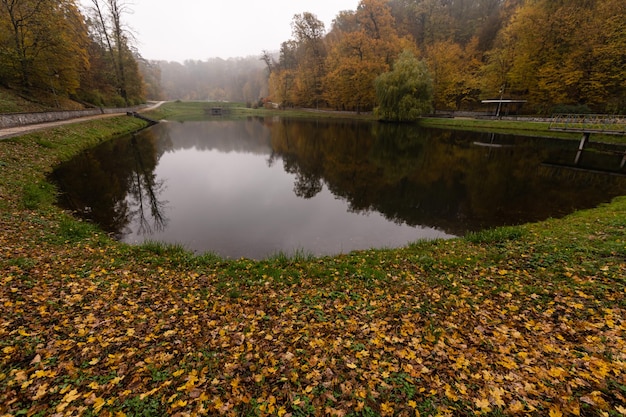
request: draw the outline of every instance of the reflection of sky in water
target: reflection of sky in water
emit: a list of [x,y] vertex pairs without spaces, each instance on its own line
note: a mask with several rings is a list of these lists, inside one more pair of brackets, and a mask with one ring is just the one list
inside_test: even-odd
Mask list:
[[200,151],[192,148],[163,154],[156,169],[157,179],[164,180],[166,186],[158,200],[167,201],[164,216],[169,220],[165,229],[146,236],[136,235],[138,225],[129,225],[134,232],[124,237],[124,241],[132,243],[146,239],[183,244],[186,248],[200,253],[210,251],[232,258],[246,257],[259,259],[281,251],[288,254],[300,249],[315,255],[345,253],[350,250],[402,246],[417,239],[448,237],[445,233],[432,229],[393,224],[376,212],[365,214],[349,213],[347,203],[334,197],[326,188],[309,200],[298,197],[293,192],[295,176],[285,172],[280,159],[268,168],[269,149],[266,155],[247,153]]

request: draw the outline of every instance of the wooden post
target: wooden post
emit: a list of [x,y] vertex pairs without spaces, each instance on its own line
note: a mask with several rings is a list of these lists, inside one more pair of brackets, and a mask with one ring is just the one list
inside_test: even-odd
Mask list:
[[583,132],[583,135],[579,144],[578,150],[573,164],[578,165],[579,162],[583,151],[587,143],[588,143],[591,132]]

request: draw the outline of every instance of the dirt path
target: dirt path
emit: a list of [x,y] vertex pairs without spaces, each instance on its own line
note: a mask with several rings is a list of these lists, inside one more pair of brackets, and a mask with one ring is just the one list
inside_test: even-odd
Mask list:
[[[114,117],[122,115],[124,113],[111,113],[109,114],[102,114],[69,119],[65,120],[18,126],[8,128],[0,129],[0,140],[22,135],[28,133],[68,124],[77,123],[96,119],[100,119]],[[161,101],[149,106],[141,109],[139,112],[143,113],[157,108],[162,105],[166,101]]]

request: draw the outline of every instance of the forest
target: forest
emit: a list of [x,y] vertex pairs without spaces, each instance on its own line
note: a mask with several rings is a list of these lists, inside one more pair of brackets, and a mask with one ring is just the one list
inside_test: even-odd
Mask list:
[[626,3],[619,0],[362,0],[356,10],[340,12],[327,34],[322,23],[308,12],[295,16],[292,25],[294,38],[283,43],[277,61],[266,57],[270,71],[270,98],[286,106],[329,106],[337,109],[370,110],[378,105],[373,83],[380,75],[390,71],[401,52],[408,49],[425,62],[433,82],[432,106],[436,110],[477,109],[482,99],[504,98],[528,100],[524,111],[545,114],[556,111],[618,113],[626,112]]
[[[80,10],[76,0],[0,0],[0,86],[15,92],[25,98],[49,104],[49,107],[65,108],[85,105],[115,107],[122,107],[143,102],[146,96],[145,78],[140,71],[140,57],[133,45],[133,39],[124,22],[125,13],[130,12],[129,6],[121,0],[91,0],[88,10]],[[145,62],[144,67],[149,69],[149,64]]]
[[53,93],[56,100],[67,98],[80,102],[106,106],[132,104],[148,99],[223,100],[282,107],[308,107],[371,112],[382,101],[375,87],[376,79],[392,71],[402,52],[414,54],[432,84],[430,111],[484,110],[481,100],[502,98],[524,100],[523,112],[537,114],[567,112],[626,113],[626,2],[618,0],[362,0],[356,10],[339,11],[329,29],[313,14],[305,12],[292,17],[292,37],[278,46],[276,51],[261,51],[254,57],[177,62],[151,61],[141,57],[123,20],[130,7],[124,0],[92,0],[92,7],[82,12],[74,0],[0,0],[0,85],[28,93],[36,91]]

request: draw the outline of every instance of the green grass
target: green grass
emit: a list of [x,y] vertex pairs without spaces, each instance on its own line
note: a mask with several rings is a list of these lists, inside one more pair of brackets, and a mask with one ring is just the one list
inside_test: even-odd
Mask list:
[[[289,109],[283,110],[277,109],[255,108],[249,108],[241,103],[213,102],[182,102],[176,101],[166,103],[153,113],[147,113],[157,117],[179,121],[190,121],[211,119],[216,120],[222,117],[232,119],[237,119],[249,117],[267,117],[278,116],[300,118],[333,118],[369,120],[375,120],[371,114],[364,114],[358,115],[354,113],[306,109]],[[206,114],[213,107],[220,107],[225,110],[224,116],[211,116]]]
[[501,228],[492,229],[476,232],[471,232],[466,235],[465,238],[468,242],[480,244],[498,243],[521,238],[523,233],[520,227],[499,227]]
[[267,258],[268,261],[271,262],[284,265],[292,263],[307,262],[315,259],[315,256],[302,249],[296,249],[291,253],[286,253],[281,251],[272,255]]
[[53,185],[45,181],[43,181],[36,183],[29,183],[25,184],[23,190],[22,203],[25,208],[32,210],[50,205],[56,200],[56,191]]
[[[581,137],[581,133],[573,133],[553,131],[549,130],[550,123],[546,122],[501,120],[458,118],[423,118],[418,121],[419,126],[425,127],[473,131],[514,134],[521,136],[534,136],[566,139],[579,141]],[[592,141],[610,143],[626,143],[626,136],[614,135],[592,134]]]

